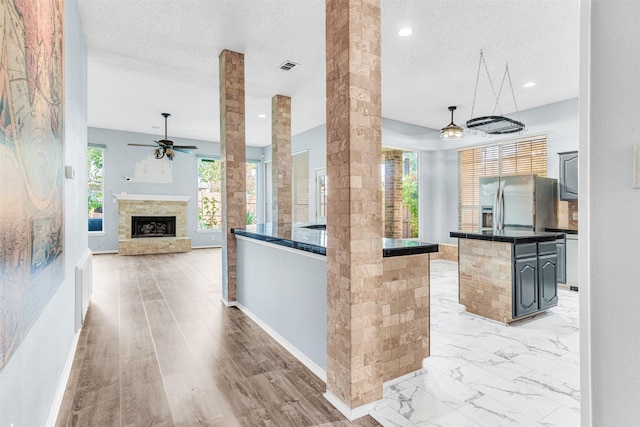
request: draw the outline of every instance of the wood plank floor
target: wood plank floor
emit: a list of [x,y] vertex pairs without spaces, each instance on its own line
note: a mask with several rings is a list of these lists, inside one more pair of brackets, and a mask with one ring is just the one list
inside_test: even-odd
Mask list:
[[201,249],[182,254],[135,256],[97,255],[93,256],[94,288],[90,306],[80,339],[56,426],[378,426],[377,422],[368,416],[350,423],[323,398],[326,385],[239,310],[225,307],[221,302],[221,249]]

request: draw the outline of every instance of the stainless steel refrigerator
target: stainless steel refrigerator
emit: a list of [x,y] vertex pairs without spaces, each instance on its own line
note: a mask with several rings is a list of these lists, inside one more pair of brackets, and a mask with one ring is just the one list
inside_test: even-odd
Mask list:
[[484,177],[479,179],[479,231],[502,230],[517,230],[544,231],[546,227],[555,227],[556,220],[557,180],[533,175],[515,175],[507,176]]

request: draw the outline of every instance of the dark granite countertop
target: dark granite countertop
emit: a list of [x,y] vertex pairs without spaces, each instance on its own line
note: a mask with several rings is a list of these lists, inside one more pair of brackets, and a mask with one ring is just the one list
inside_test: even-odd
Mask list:
[[450,237],[492,241],[512,243],[524,243],[552,241],[566,237],[564,232],[540,232],[513,230],[502,230],[500,231],[468,232],[464,231],[454,231],[450,232]]
[[[245,229],[231,229],[234,234],[272,243],[275,244],[322,255],[326,255],[327,237],[326,230],[320,227],[314,225],[300,226],[294,226],[290,229],[278,229],[276,225],[272,224],[256,224],[258,225],[249,226]],[[396,239],[382,238],[383,257],[400,256],[418,254],[438,252],[438,244],[421,241],[417,239]]]
[[578,230],[574,229],[559,228],[555,228],[549,227],[544,229],[546,230],[544,231],[551,232],[558,232],[568,234],[576,235],[578,234]]

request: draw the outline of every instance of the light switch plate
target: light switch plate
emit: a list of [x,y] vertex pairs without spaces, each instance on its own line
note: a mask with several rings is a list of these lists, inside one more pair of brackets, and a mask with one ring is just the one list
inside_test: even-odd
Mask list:
[[572,220],[574,221],[578,221],[579,217],[579,216],[578,212],[573,212],[572,215]]
[[640,144],[636,144],[634,147],[634,153],[633,160],[634,158],[633,171],[633,188],[640,189]]

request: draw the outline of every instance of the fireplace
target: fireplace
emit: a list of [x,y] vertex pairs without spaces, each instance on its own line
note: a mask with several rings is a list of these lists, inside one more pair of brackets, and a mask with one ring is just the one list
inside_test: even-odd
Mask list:
[[138,255],[186,252],[191,251],[191,238],[187,235],[188,213],[188,203],[191,196],[126,194],[126,193],[112,195],[118,204],[118,254],[123,255]]
[[131,238],[171,237],[176,237],[176,216],[132,216],[131,233]]

